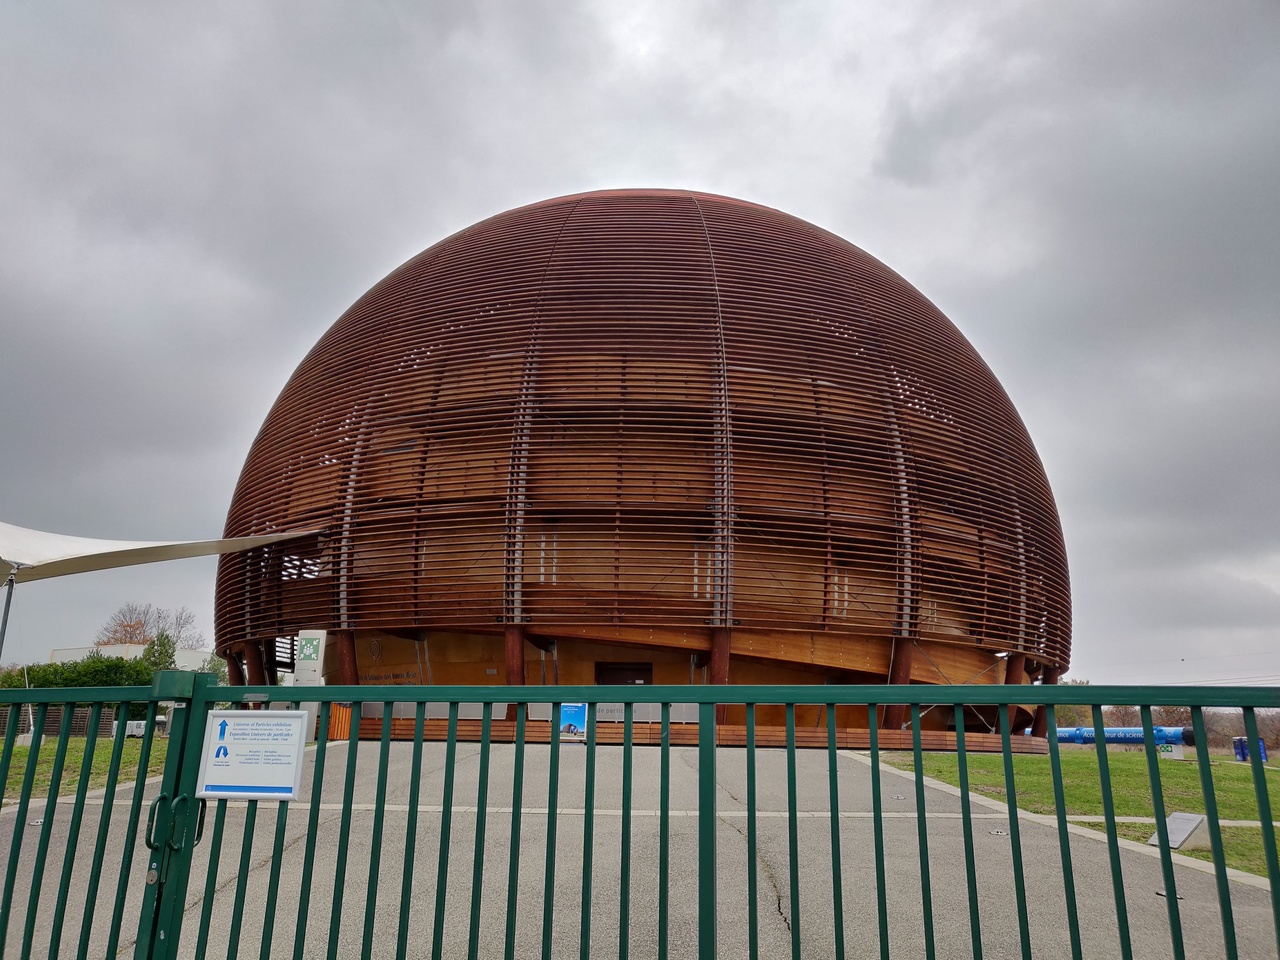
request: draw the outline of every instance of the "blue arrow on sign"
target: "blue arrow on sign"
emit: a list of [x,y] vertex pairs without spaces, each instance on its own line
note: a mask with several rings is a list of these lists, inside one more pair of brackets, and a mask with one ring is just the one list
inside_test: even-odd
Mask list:
[[228,727],[228,723],[225,719],[219,723],[219,740],[224,740],[227,727]]

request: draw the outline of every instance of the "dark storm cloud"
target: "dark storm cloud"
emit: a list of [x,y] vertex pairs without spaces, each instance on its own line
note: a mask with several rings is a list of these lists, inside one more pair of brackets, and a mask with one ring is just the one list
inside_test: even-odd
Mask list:
[[[1044,458],[1063,516],[1075,584],[1077,674],[1105,680],[1117,645],[1144,652],[1172,642],[1197,666],[1196,650],[1217,645],[1240,651],[1239,674],[1278,674],[1280,645],[1277,385],[1280,219],[1280,66],[1276,10],[1158,5],[914,4],[882,9],[831,3],[431,4],[142,5],[109,14],[93,5],[9,5],[0,18],[0,424],[0,519],[27,525],[107,537],[199,537],[217,533],[243,457],[270,403],[306,350],[356,297],[406,257],[483,217],[548,196],[607,186],[689,186],[772,204],[841,234],[893,266],[956,320],[1007,386]],[[212,563],[191,562],[22,589],[8,653],[38,659],[47,648],[87,642],[98,622],[125,599],[197,608],[209,633]]]
[[963,257],[948,269],[951,314],[969,328],[1017,400],[1045,457],[1064,514],[1077,606],[1077,674],[1106,675],[1108,640],[1138,646],[1220,640],[1239,627],[1270,640],[1273,654],[1255,659],[1260,675],[1280,668],[1280,584],[1246,578],[1241,572],[1280,553],[1280,503],[1274,481],[1280,470],[1280,427],[1276,419],[1280,284],[1273,257],[1280,244],[1280,182],[1273,176],[1280,154],[1280,62],[1271,54],[1280,24],[1275,9],[1179,10],[1140,5],[1033,11],[1023,7],[983,16],[974,27],[975,44],[967,64],[896,98],[879,170],[920,190],[972,189],[1026,232],[1021,265],[1003,277],[963,276]]

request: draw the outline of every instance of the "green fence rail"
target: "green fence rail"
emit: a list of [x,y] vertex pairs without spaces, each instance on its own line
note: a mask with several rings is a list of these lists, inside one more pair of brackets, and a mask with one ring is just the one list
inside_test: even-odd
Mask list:
[[[1,691],[0,856],[5,872],[0,911],[0,957],[304,957],[745,956],[1094,956],[1275,957],[1280,936],[1280,880],[1268,780],[1277,774],[1254,749],[1246,767],[1209,754],[1207,729],[1234,710],[1256,744],[1259,710],[1280,708],[1277,689],[968,686],[434,687],[225,688],[206,675],[171,672],[144,688]],[[311,705],[317,738],[306,752],[302,796],[294,802],[201,800],[195,795],[208,713],[220,704],[258,710]],[[1058,747],[1054,704],[1085,706],[1101,728],[1103,704],[1137,705],[1147,735],[1142,764],[1101,739],[1088,748]],[[1134,768],[1161,814],[1190,805],[1204,811],[1210,841],[1207,862],[1174,853],[1162,815],[1143,828],[1131,821]],[[1190,706],[1195,764],[1160,762],[1152,730],[1152,707]],[[1063,772],[1068,748],[1096,756],[1097,824],[1079,815]],[[974,707],[983,708],[1000,751],[995,774],[1007,807],[969,788],[979,770]],[[926,779],[925,735],[954,724],[954,787]],[[1047,706],[1048,755],[1023,757],[1011,707]],[[866,749],[848,750],[836,708],[867,706]],[[1229,869],[1230,839],[1243,829],[1257,844],[1258,876]],[[1047,774],[1053,810],[1019,811],[1018,794]],[[907,704],[909,733],[883,731],[878,706]],[[1248,779],[1249,823],[1219,823],[1219,800],[1238,806]],[[1147,828],[1158,840],[1147,855],[1124,834]],[[587,704],[584,729],[566,722],[565,704]],[[746,711],[729,737],[725,708]],[[764,707],[783,719],[780,730],[762,723]],[[132,716],[143,717],[140,738],[122,721]]]

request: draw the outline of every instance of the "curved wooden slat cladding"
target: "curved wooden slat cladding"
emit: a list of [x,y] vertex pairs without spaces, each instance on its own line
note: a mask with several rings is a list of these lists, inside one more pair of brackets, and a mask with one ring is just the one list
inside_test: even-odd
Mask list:
[[[305,629],[499,635],[513,623],[528,635],[711,650],[716,637],[737,662],[788,661],[857,672],[904,679],[981,682],[1008,651],[1032,678],[1067,668],[1070,642],[1069,584],[1062,538],[1051,491],[1026,429],[996,379],[959,331],[911,285],[857,247],[797,218],[746,202],[685,191],[604,191],[552,200],[500,214],[439,243],[391,273],[344,314],[303,361],[274,406],[249,454],[226,523],[228,538],[307,526],[327,531],[312,543],[288,542],[221,559],[217,587],[217,641],[223,655]],[[965,675],[948,675],[936,652],[962,649]]]

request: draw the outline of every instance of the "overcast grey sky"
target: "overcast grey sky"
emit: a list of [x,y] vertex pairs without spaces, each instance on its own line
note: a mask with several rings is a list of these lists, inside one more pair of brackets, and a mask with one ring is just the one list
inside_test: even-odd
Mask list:
[[[179,539],[218,536],[243,458],[269,406],[302,356],[348,305],[396,265],[449,233],[514,206],[580,190],[634,186],[688,187],[775,206],[827,228],[878,256],[934,300],[975,344],[1017,404],[1044,461],[1062,513],[1074,588],[1074,675],[1097,682],[1280,681],[1280,63],[1280,8],[1275,4],[905,2],[892,4],[695,2],[307,3],[29,3],[0,5],[0,519],[24,526],[102,538]],[[213,561],[195,560],[20,585],[3,659],[43,661],[51,647],[87,645],[108,614],[126,600],[192,608],[211,637]]]

